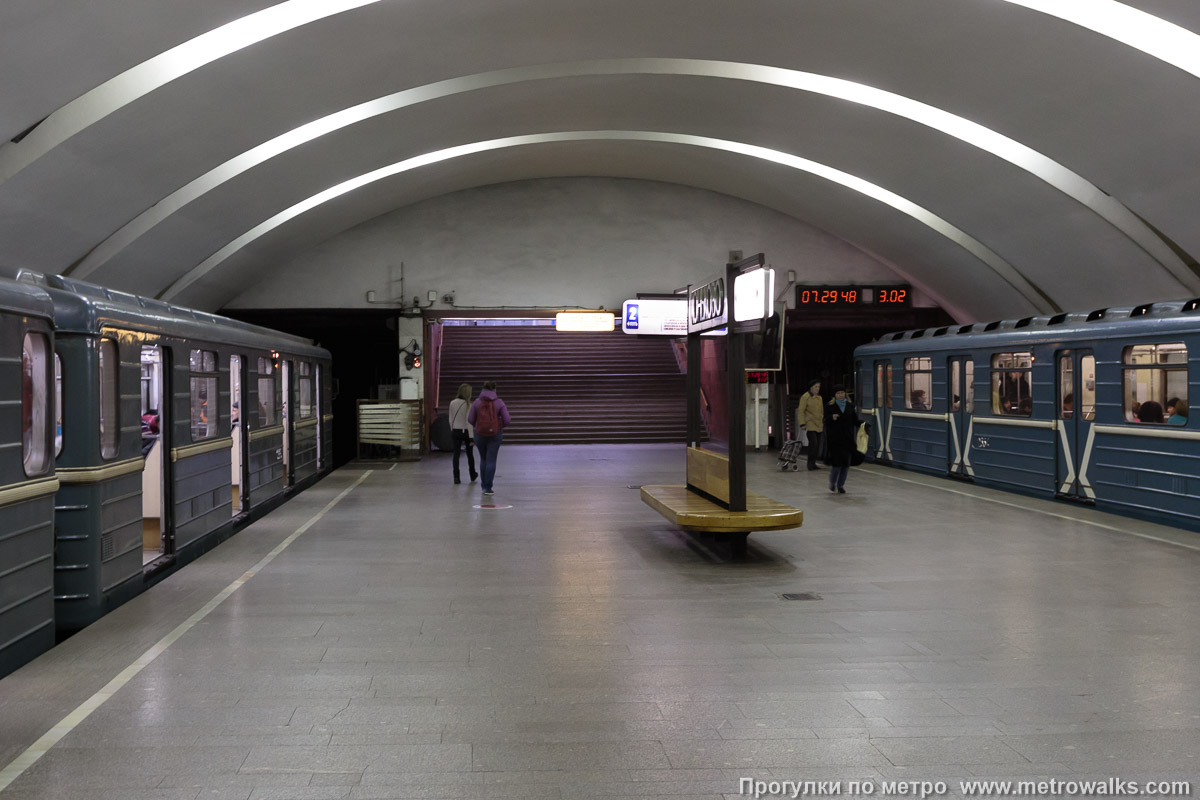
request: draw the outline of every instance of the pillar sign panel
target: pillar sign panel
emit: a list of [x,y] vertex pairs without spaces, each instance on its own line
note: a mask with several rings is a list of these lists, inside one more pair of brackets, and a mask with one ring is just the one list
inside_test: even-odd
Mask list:
[[688,301],[688,333],[697,333],[727,326],[728,316],[726,278],[722,276],[703,284],[689,286]]

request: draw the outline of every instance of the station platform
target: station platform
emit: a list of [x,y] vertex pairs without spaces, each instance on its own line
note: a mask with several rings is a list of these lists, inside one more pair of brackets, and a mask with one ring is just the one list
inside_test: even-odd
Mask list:
[[845,496],[829,493],[826,472],[779,472],[775,453],[748,454],[748,488],[804,510],[803,529],[754,533],[745,558],[727,559],[719,544],[679,531],[639,500],[639,486],[682,481],[683,445],[504,446],[500,451],[493,508],[481,508],[479,484],[452,485],[450,456],[435,454],[415,463],[349,465],[0,683],[0,800],[322,800],[326,798],[511,798],[719,800],[747,796],[745,781],[841,782],[838,794],[850,798],[849,782],[940,781],[961,797],[960,780],[1193,781],[1200,772],[1200,535],[878,466],[851,469]]

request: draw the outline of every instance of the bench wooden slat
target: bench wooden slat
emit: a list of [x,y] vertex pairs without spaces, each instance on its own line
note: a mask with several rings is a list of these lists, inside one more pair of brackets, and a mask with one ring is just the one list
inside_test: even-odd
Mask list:
[[717,533],[746,533],[755,531],[782,530],[801,527],[804,515],[801,510],[752,492],[747,492],[747,511],[730,511],[688,490],[686,486],[642,486],[641,491],[642,500],[684,530]]

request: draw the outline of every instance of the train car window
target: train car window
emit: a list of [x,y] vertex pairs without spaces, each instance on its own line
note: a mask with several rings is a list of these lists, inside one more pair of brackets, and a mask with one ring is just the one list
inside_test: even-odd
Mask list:
[[875,385],[875,408],[880,408],[884,406],[884,366],[881,362],[876,364]]
[[298,361],[297,366],[298,377],[299,419],[313,418],[315,412],[313,400],[314,395],[313,390],[312,365],[308,362]]
[[885,388],[886,392],[885,401],[886,407],[890,409],[893,407],[892,389],[893,385],[893,365],[889,362],[886,366],[886,379]]
[[101,339],[99,345],[99,369],[100,393],[99,426],[101,453],[103,459],[115,458],[118,452],[119,436],[118,399],[119,355],[116,341],[111,339]]
[[23,339],[21,360],[22,370],[21,395],[23,465],[25,474],[30,477],[41,475],[48,471],[50,464],[48,443],[49,399],[47,395],[50,359],[48,338],[41,333],[27,333]]
[[62,364],[60,355],[56,352],[54,356],[55,384],[55,411],[56,415],[55,452],[55,459],[61,454],[63,447],[63,387]]
[[969,414],[973,412],[973,360],[961,360],[956,358],[950,361],[950,411],[956,413],[964,410]]
[[259,427],[269,427],[277,424],[278,417],[276,399],[275,380],[272,361],[267,358],[259,357],[258,362],[257,392],[259,411]]
[[1023,353],[1005,353],[993,354],[991,364],[992,410],[995,415],[1006,416],[1032,417],[1032,402],[1031,383],[1033,358],[1031,353]]
[[965,373],[965,402],[964,411],[969,414],[973,414],[974,408],[974,360],[967,360],[964,367]]
[[1182,426],[1187,424],[1188,406],[1187,388],[1188,384],[1187,349],[1184,343],[1130,345],[1123,350],[1124,382],[1124,413],[1126,421],[1144,424],[1166,424]]
[[1084,420],[1090,421],[1095,419],[1096,395],[1096,363],[1094,355],[1087,355],[1081,358],[1079,395],[1080,399],[1080,412]]
[[215,437],[219,434],[218,384],[216,352],[192,349],[189,358],[190,380],[190,418],[191,438],[193,442]]
[[932,359],[928,357],[905,358],[904,364],[905,372],[905,392],[906,408],[917,411],[932,411]]
[[1058,378],[1059,396],[1058,402],[1059,410],[1059,417],[1063,419],[1071,419],[1074,415],[1075,394],[1074,379],[1074,360],[1072,355],[1068,353],[1059,356],[1059,374]]

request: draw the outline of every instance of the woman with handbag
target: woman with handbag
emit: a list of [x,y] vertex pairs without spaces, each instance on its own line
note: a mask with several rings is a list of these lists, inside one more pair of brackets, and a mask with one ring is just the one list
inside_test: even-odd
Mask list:
[[827,459],[831,466],[829,485],[830,491],[845,494],[845,483],[851,464],[852,455],[857,452],[857,436],[859,425],[859,418],[852,402],[848,399],[844,386],[839,384],[834,387],[834,397],[826,407],[824,428],[826,437]]

